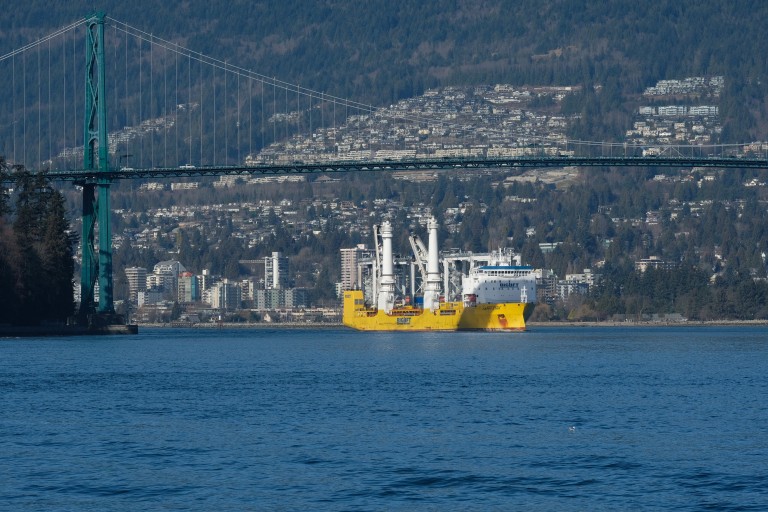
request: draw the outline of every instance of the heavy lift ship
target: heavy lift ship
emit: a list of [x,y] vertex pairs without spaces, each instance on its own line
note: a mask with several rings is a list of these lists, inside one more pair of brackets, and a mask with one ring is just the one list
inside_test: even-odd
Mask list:
[[[528,266],[506,264],[496,261],[471,268],[468,274],[462,277],[461,301],[445,301],[441,293],[441,280],[437,221],[433,217],[428,221],[429,249],[425,250],[418,237],[411,237],[411,244],[422,274],[423,294],[415,304],[405,304],[402,300],[396,305],[391,223],[386,221],[374,229],[377,250],[374,265],[375,307],[366,304],[364,290],[344,290],[343,325],[359,330],[370,331],[445,331],[468,330],[503,331],[525,331],[527,318],[531,315],[536,300],[536,283],[533,269]],[[426,270],[422,263],[426,258]]]

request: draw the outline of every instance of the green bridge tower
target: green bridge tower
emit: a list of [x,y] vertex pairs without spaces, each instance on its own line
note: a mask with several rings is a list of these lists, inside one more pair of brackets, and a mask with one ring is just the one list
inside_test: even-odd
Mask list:
[[[123,323],[115,314],[113,297],[110,189],[110,179],[105,177],[81,181],[82,188],[82,234],[81,303],[78,318],[81,324],[106,324]],[[87,29],[85,90],[84,155],[84,169],[107,173],[109,169],[109,154],[106,113],[104,30],[105,13],[96,13],[86,21]],[[98,225],[98,253],[94,243],[96,225]],[[99,287],[99,301],[96,307],[95,294],[97,279]]]

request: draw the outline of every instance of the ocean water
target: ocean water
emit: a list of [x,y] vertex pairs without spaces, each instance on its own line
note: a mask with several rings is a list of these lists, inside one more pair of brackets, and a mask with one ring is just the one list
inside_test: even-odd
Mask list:
[[521,510],[532,511],[635,510],[768,510],[768,329],[751,327],[536,328],[525,333],[363,334],[347,330],[142,330],[138,336],[81,338],[0,339],[0,510],[233,510]]

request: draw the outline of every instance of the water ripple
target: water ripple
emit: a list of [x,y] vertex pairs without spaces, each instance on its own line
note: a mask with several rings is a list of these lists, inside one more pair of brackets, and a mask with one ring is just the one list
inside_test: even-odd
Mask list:
[[9,510],[359,510],[517,510],[536,511],[627,510],[768,510],[768,422],[765,330],[758,329],[583,329],[541,329],[516,337],[470,334],[394,336],[337,331],[215,331],[149,331],[134,337],[91,340],[4,340],[0,345],[0,510]]

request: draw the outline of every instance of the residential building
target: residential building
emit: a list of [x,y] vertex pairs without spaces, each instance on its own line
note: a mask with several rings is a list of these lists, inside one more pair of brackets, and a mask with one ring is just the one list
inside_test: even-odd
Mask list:
[[265,289],[271,289],[288,288],[289,284],[289,262],[288,258],[283,256],[280,252],[272,252],[272,255],[265,257],[264,261],[265,265]]
[[583,269],[583,272],[579,274],[565,274],[565,281],[572,282],[580,283],[584,283],[590,286],[594,285],[596,281],[600,278],[600,274],[594,274],[591,269]]
[[648,258],[645,258],[635,262],[635,271],[645,272],[648,268],[667,270],[671,270],[675,268],[674,263],[663,260],[656,256],[652,256]]
[[209,269],[203,269],[202,274],[197,276],[198,277],[199,287],[202,292],[210,289],[218,280],[215,276],[211,275],[211,274]]
[[561,280],[557,284],[557,294],[559,298],[564,300],[573,294],[587,295],[590,286],[586,283],[573,281]]
[[349,290],[361,287],[361,281],[358,268],[358,264],[364,252],[368,252],[365,244],[359,244],[353,248],[340,248],[341,262],[341,285],[343,290]]
[[141,291],[137,293],[137,303],[138,307],[142,307],[146,305],[151,305],[159,303],[163,301],[163,293],[161,290],[150,288],[145,291]]
[[179,303],[190,303],[200,301],[200,292],[198,278],[190,272],[183,272],[178,276],[177,299]]
[[247,278],[249,279],[244,279],[240,282],[242,297],[242,301],[254,301],[256,292],[258,289],[258,282],[253,278]]
[[234,310],[240,308],[241,300],[241,289],[239,284],[232,282],[227,279],[224,279],[211,287],[206,293],[208,301],[212,308],[220,310]]
[[254,297],[254,305],[256,309],[267,310],[273,309],[296,308],[308,307],[308,290],[301,288],[290,288],[286,289],[274,288],[276,289],[256,290]]
[[142,267],[129,267],[125,269],[126,278],[128,282],[129,294],[129,301],[134,304],[138,304],[138,293],[146,291],[147,287],[147,269]]
[[187,270],[180,262],[173,260],[168,260],[157,263],[154,267],[152,274],[147,275],[146,285],[147,289],[154,288],[162,290],[167,295],[176,300],[178,291],[178,280],[181,273]]

